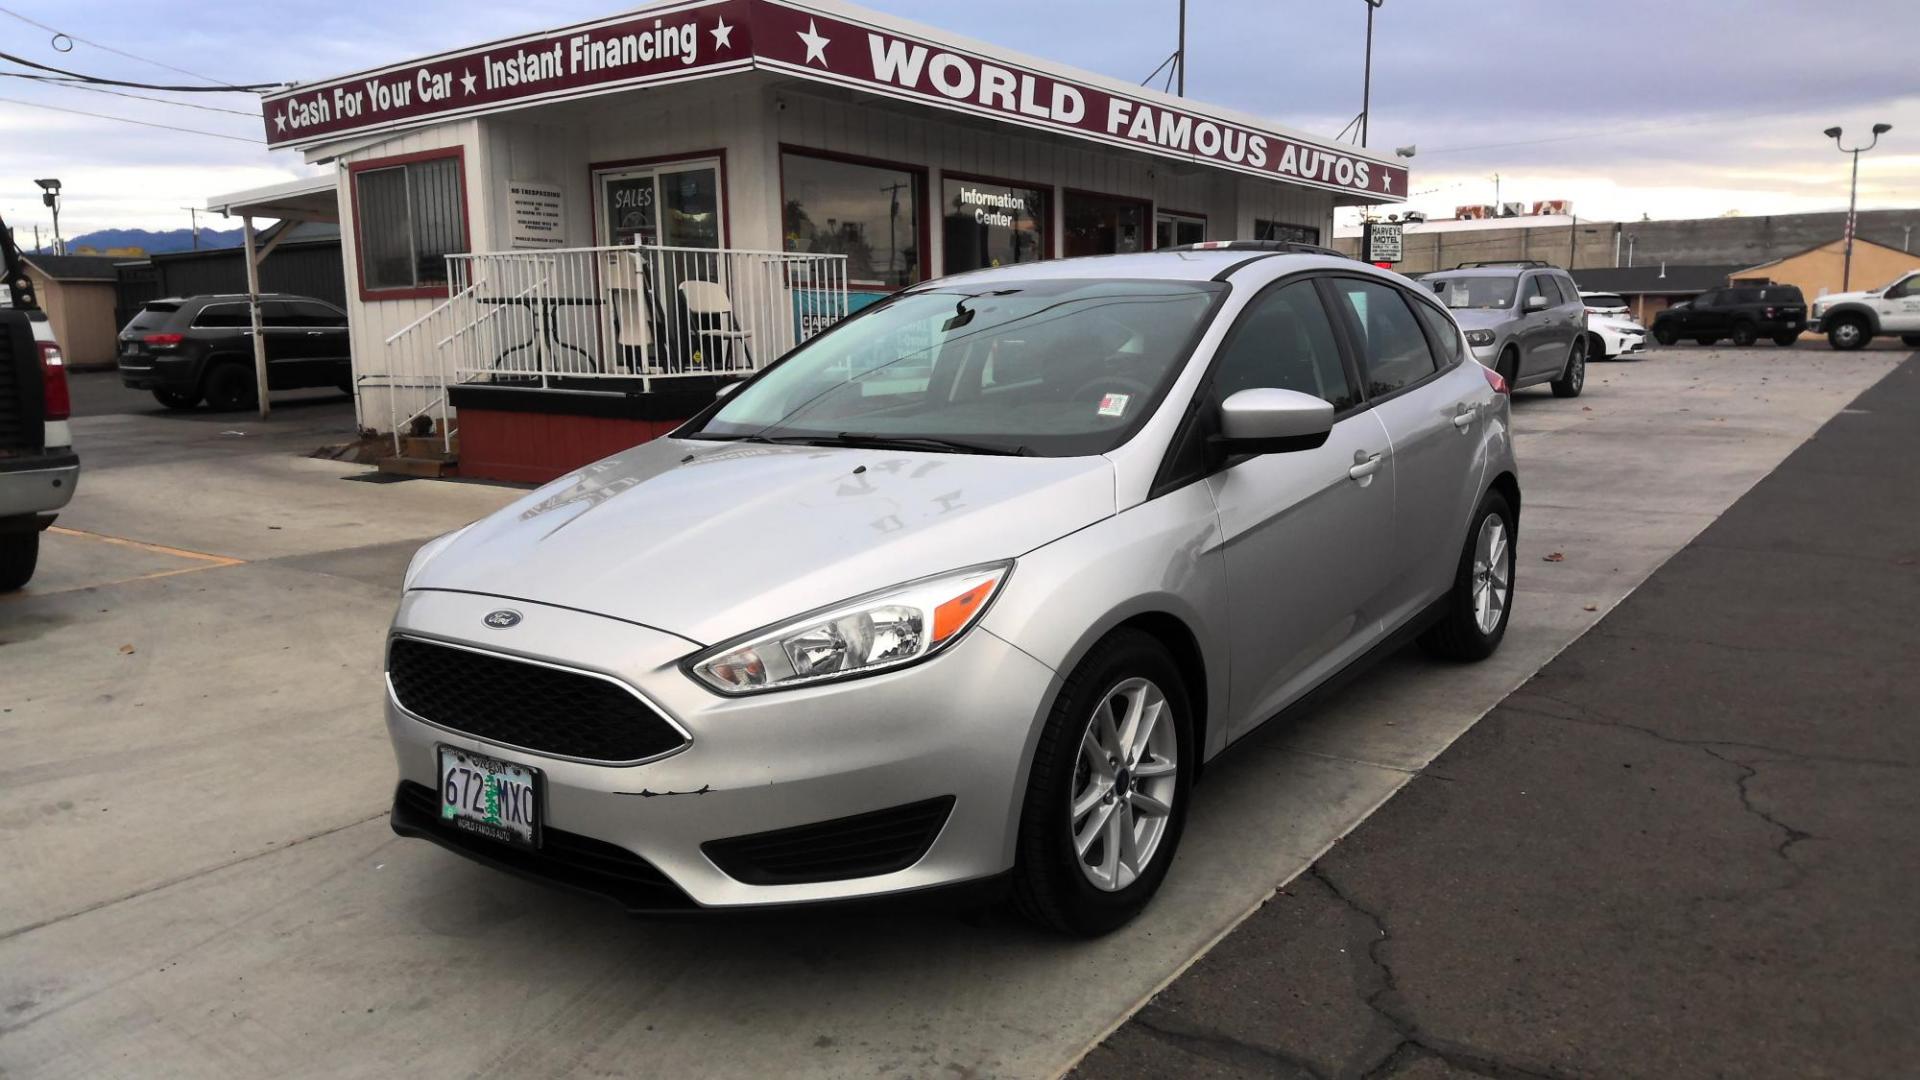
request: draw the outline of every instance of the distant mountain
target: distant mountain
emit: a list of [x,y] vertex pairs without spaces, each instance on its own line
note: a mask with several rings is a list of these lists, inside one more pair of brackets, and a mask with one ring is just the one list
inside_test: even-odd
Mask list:
[[[66,238],[66,248],[69,253],[81,254],[84,247],[100,253],[138,249],[150,255],[194,249],[192,231],[186,227],[171,230],[157,231],[141,229],[106,229]],[[241,228],[222,230],[201,228],[199,245],[202,249],[240,246],[243,242]],[[41,252],[51,252],[51,245],[44,245]]]

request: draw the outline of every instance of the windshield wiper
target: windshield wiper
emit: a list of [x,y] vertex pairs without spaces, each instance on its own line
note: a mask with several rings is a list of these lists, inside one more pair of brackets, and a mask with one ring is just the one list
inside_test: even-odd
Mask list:
[[[1006,456],[1032,456],[1032,450],[1022,445],[1010,446],[931,436],[896,435],[850,432],[841,432],[833,436],[808,437],[807,441],[817,444],[886,449],[917,449],[959,453]],[[801,441],[797,436],[794,441]]]

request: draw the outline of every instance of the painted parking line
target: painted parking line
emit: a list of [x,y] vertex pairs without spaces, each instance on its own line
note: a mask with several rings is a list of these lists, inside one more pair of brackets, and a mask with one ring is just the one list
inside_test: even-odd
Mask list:
[[59,526],[46,529],[47,534],[113,546],[132,553],[186,561],[188,565],[172,566],[114,577],[101,581],[87,580],[84,575],[55,575],[55,582],[49,587],[40,588],[32,587],[16,596],[47,596],[89,588],[107,587],[246,564],[247,560]]

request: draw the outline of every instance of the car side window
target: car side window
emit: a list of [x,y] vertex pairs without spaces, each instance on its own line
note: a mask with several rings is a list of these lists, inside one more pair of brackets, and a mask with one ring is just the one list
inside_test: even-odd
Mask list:
[[1339,412],[1358,405],[1358,394],[1348,378],[1328,316],[1311,281],[1299,281],[1261,294],[1250,303],[1218,359],[1212,376],[1214,400],[1221,401],[1239,390],[1267,387],[1295,390],[1331,402]]
[[1887,289],[1883,297],[1887,299],[1900,299],[1915,295],[1916,291],[1920,289],[1920,275],[1912,275],[1896,283]]
[[308,301],[291,301],[284,305],[290,313],[287,325],[315,328],[346,328],[347,320],[345,315],[326,305]]
[[1720,290],[1710,290],[1701,294],[1695,302],[1694,306],[1698,308],[1712,308],[1720,305],[1724,293]]
[[1438,371],[1424,332],[1399,290],[1387,285],[1350,278],[1338,278],[1329,280],[1338,294],[1345,298],[1352,315],[1369,397],[1387,396]]
[[195,317],[192,325],[197,328],[234,328],[251,326],[251,316],[248,306],[243,304],[217,304],[205,307]]
[[1544,283],[1546,275],[1530,275],[1523,283],[1521,297],[1521,306],[1524,311],[1532,297],[1537,296],[1547,300],[1550,307],[1555,301],[1546,291]]
[[1451,319],[1434,305],[1416,301],[1411,304],[1421,321],[1425,324],[1432,342],[1437,351],[1441,367],[1449,367],[1460,359],[1462,350],[1460,331]]
[[1582,303],[1578,289],[1571,279],[1563,276],[1556,276],[1555,281],[1559,288],[1563,303]]

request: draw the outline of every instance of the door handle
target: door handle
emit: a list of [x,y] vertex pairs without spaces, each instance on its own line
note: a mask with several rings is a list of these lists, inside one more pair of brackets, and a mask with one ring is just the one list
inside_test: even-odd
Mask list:
[[1477,413],[1476,405],[1466,402],[1460,402],[1457,407],[1456,413],[1452,419],[1452,423],[1458,430],[1465,431],[1471,426]]
[[1384,459],[1382,453],[1376,452],[1370,455],[1365,451],[1356,451],[1354,457],[1354,463],[1347,472],[1352,480],[1364,482],[1373,476],[1382,466]]

